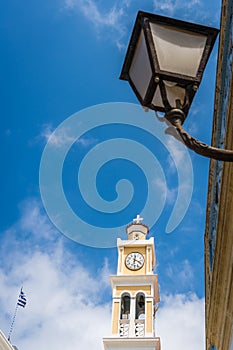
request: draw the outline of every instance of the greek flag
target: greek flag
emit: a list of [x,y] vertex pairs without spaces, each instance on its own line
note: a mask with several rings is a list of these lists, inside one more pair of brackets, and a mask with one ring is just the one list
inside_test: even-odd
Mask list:
[[26,297],[25,292],[24,294],[22,287],[18,298],[18,300],[17,305],[23,307],[25,307],[26,303]]

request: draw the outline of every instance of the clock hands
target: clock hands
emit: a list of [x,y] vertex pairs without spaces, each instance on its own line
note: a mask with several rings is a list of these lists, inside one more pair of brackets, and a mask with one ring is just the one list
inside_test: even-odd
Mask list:
[[[133,258],[134,262],[135,263],[133,263],[136,268],[138,265],[138,268],[141,264],[141,261],[135,258],[135,257]],[[136,263],[137,263],[137,264],[136,265]]]

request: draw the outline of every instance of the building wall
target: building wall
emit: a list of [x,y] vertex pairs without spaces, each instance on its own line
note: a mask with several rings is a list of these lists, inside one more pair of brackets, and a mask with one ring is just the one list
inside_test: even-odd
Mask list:
[[3,350],[13,350],[17,348],[15,346],[14,348],[6,338],[2,332],[0,330],[0,349]]
[[[206,230],[205,235],[205,274],[206,296],[206,345],[207,350],[233,350],[232,324],[233,320],[233,163],[224,163],[211,160],[209,176],[209,184],[207,204]],[[233,59],[233,0],[222,0],[222,6],[221,25],[216,85],[215,105],[214,114],[212,144],[215,146],[233,150]]]

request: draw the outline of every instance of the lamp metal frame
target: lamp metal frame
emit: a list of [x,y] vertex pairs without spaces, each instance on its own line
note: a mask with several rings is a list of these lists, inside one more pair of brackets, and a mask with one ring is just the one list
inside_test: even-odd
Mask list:
[[[163,81],[165,80],[176,83],[179,86],[185,89],[185,104],[181,107],[185,117],[186,117],[194,97],[202,78],[204,70],[218,34],[219,30],[215,28],[205,26],[158,15],[142,11],[139,11],[135,22],[133,30],[120,76],[120,79],[128,81],[141,104],[144,106],[156,111],[167,112],[172,109],[167,98]],[[150,23],[161,24],[182,30],[188,32],[198,33],[207,37],[206,43],[201,60],[195,77],[180,74],[163,70],[160,69],[159,63],[153,39]],[[145,39],[148,55],[152,72],[151,78],[144,99],[140,94],[131,78],[129,73],[141,31],[142,31]],[[162,107],[153,105],[152,101],[155,91],[159,87],[164,106]]]

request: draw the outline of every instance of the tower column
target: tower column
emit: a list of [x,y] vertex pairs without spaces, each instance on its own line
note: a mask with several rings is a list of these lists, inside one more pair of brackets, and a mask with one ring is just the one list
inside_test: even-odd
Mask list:
[[130,322],[129,333],[129,337],[135,337],[135,308],[136,306],[135,301],[135,297],[132,297],[131,300],[131,305]]

